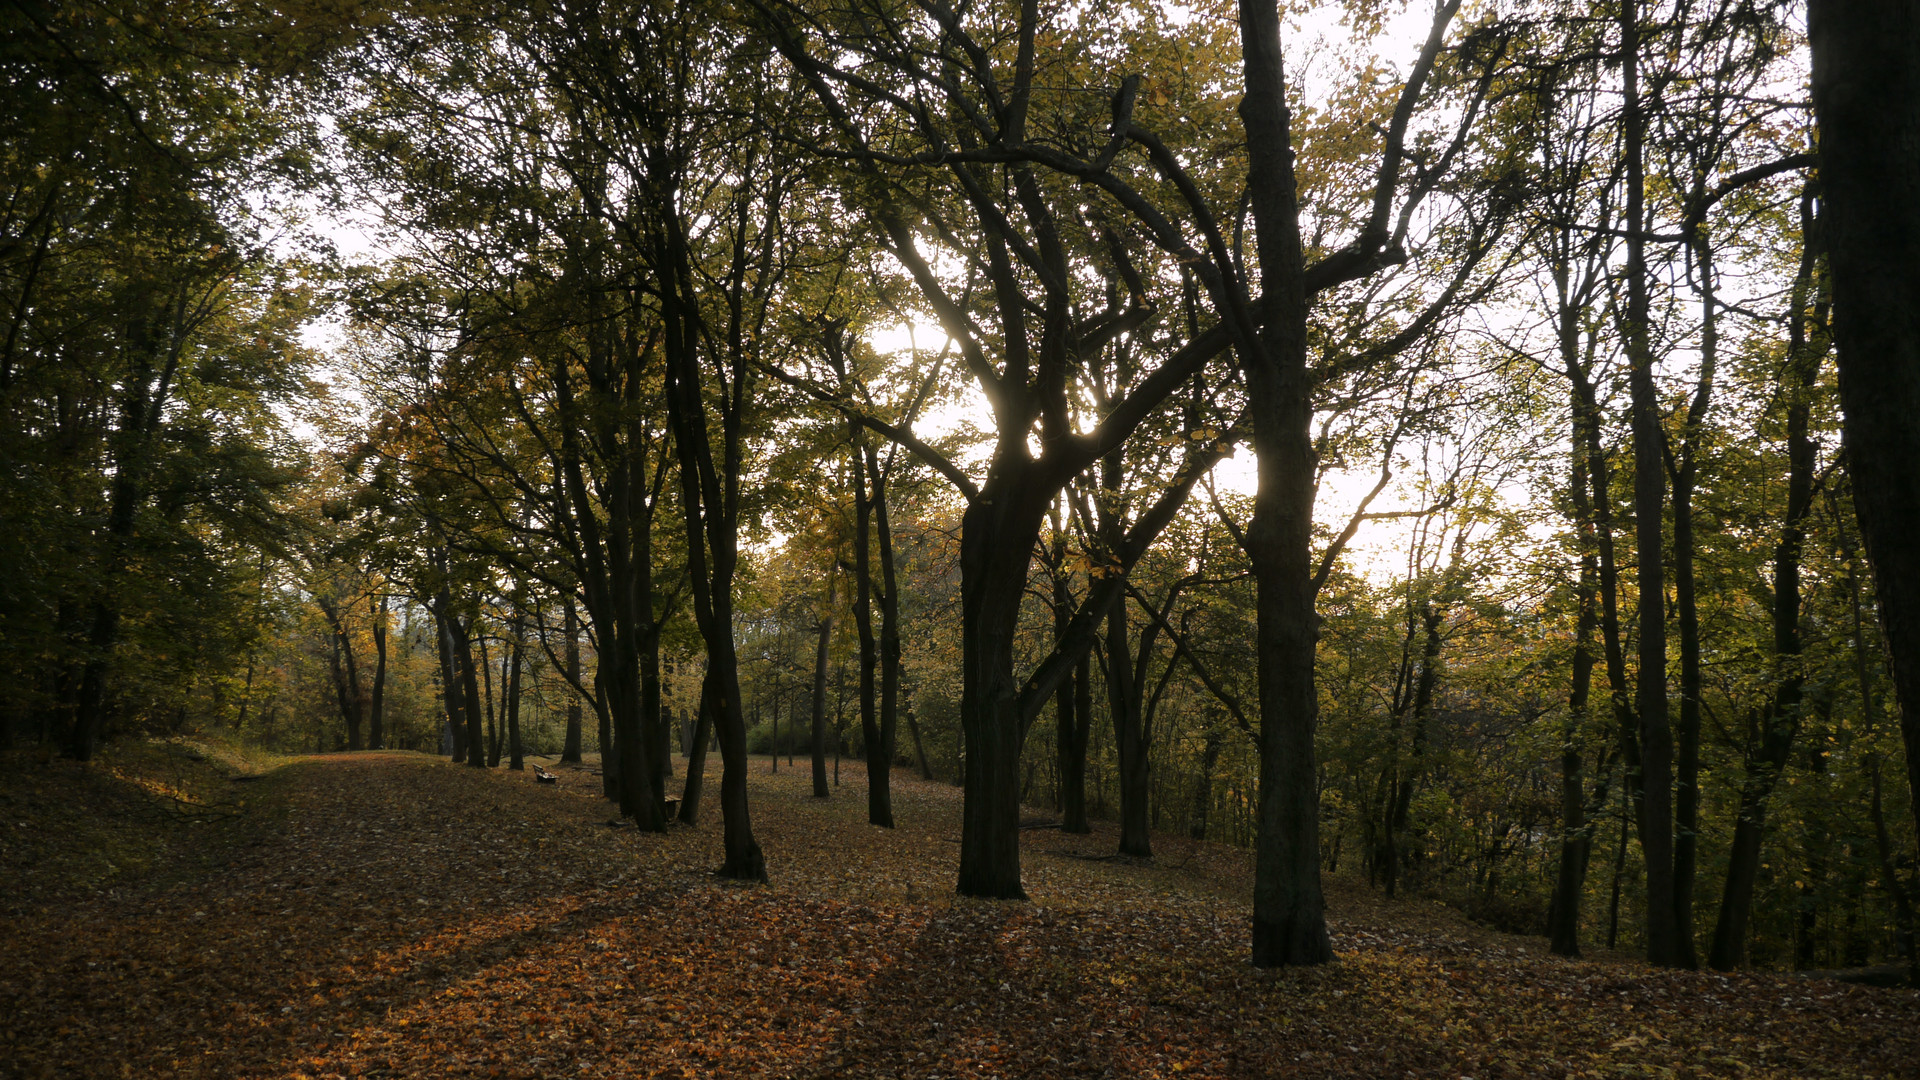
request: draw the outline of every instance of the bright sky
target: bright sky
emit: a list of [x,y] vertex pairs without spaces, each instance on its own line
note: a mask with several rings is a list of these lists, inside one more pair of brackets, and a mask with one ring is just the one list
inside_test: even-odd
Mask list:
[[[1378,583],[1401,576],[1406,572],[1406,550],[1416,524],[1406,518],[1363,522],[1347,549],[1346,564]],[[1315,511],[1315,520],[1334,531],[1341,530],[1378,479],[1377,462],[1362,468],[1330,471],[1323,479]],[[915,425],[915,434],[931,439],[949,434],[968,420],[978,430],[992,431],[992,414],[977,385],[969,381],[960,398],[940,404]],[[948,339],[939,326],[901,324],[871,332],[866,340],[881,354],[904,353],[917,344],[923,356],[933,356]],[[1213,469],[1214,484],[1222,491],[1251,497],[1257,485],[1257,461],[1250,447],[1243,446]],[[1414,470],[1396,468],[1396,478],[1368,509],[1373,512],[1409,510],[1418,507]]]

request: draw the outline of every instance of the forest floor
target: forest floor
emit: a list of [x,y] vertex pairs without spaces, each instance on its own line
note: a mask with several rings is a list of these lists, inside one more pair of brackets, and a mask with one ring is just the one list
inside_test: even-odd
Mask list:
[[1547,956],[1542,940],[1486,933],[1428,902],[1383,902],[1336,884],[1329,903],[1337,963],[1317,970],[1256,971],[1247,965],[1249,875],[1244,853],[1174,837],[1159,837],[1154,861],[1116,859],[1111,825],[1084,837],[1037,829],[1023,833],[1027,903],[968,901],[951,895],[961,809],[958,790],[895,773],[897,830],[866,826],[863,771],[851,761],[831,800],[813,800],[806,770],[752,765],[752,808],[773,884],[754,888],[718,883],[717,775],[700,826],[653,837],[615,826],[591,772],[562,768],[560,785],[535,785],[533,773],[479,772],[410,753],[343,754],[275,762],[189,744],[117,744],[92,765],[0,755],[0,1077],[1054,1077],[1920,1077],[1920,994],[1783,975],[1661,972],[1625,960],[1569,961]]

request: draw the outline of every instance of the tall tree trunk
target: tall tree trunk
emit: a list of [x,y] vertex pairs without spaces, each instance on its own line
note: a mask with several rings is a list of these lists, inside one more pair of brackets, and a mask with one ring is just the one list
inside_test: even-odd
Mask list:
[[915,747],[916,761],[923,780],[930,782],[935,778],[913,708],[912,696],[909,692],[905,697],[904,718]]
[[697,710],[687,756],[686,774],[681,801],[677,817],[681,823],[691,826],[698,825],[699,805],[704,786],[705,764],[709,746],[713,739],[711,712],[706,703],[704,695]]
[[813,798],[829,798],[830,792],[826,761],[826,700],[829,648],[834,621],[834,607],[836,599],[837,572],[829,569],[826,603],[816,630],[816,643],[811,695],[810,753],[812,770]]
[[[1578,578],[1575,591],[1576,621],[1566,728],[1562,747],[1561,838],[1558,868],[1549,916],[1550,951],[1558,955],[1578,958],[1581,907],[1594,832],[1587,820],[1582,748],[1588,729],[1593,668],[1597,665],[1592,645],[1598,620],[1596,609],[1597,558],[1593,546],[1593,525],[1587,489],[1587,445],[1578,419],[1580,404],[1576,399],[1569,492],[1580,549]],[[1572,310],[1563,312],[1563,354],[1577,364],[1577,342],[1566,332],[1578,333]]]
[[[1396,771],[1386,823],[1388,854],[1383,868],[1386,895],[1395,896],[1400,876],[1411,853],[1411,806],[1425,755],[1428,722],[1433,696],[1437,687],[1442,643],[1440,630],[1444,615],[1443,607],[1430,597],[1423,606],[1421,615],[1422,649],[1418,678],[1410,710],[1410,747],[1404,766]],[[1464,544],[1456,544],[1455,564]]]
[[[894,827],[890,793],[890,777],[893,760],[891,730],[883,734],[882,719],[891,728],[893,716],[882,717],[877,693],[897,694],[897,668],[883,675],[881,651],[874,632],[873,617],[872,536],[877,510],[875,502],[883,497],[884,489],[875,451],[866,446],[862,429],[855,425],[852,432],[853,478],[855,493],[855,595],[853,611],[860,643],[859,688],[861,726],[868,781],[868,823],[889,828]],[[892,585],[890,581],[881,586],[883,608]],[[891,578],[891,550],[885,556],[887,574]],[[879,686],[890,674],[894,681],[891,687]],[[898,648],[897,636],[892,644]]]
[[1324,963],[1332,959],[1321,892],[1314,658],[1317,632],[1312,583],[1311,547],[1315,462],[1309,431],[1312,391],[1306,357],[1307,300],[1277,6],[1270,0],[1243,0],[1239,3],[1245,91],[1239,110],[1247,137],[1249,202],[1256,225],[1261,281],[1259,348],[1240,343],[1258,468],[1253,517],[1245,537],[1255,583],[1256,651],[1260,697],[1260,789],[1254,896],[1252,960],[1256,967]]
[[[384,709],[388,654],[387,649],[387,628],[388,596],[381,592],[372,611],[372,633],[376,654],[376,666],[372,684],[369,714],[369,730],[368,749],[385,750]],[[251,662],[248,673],[251,677]]]
[[[962,586],[962,678],[961,725],[965,743],[962,845],[958,889],[962,895],[996,898],[1026,898],[1021,881],[1019,841],[1019,764],[1025,731],[1014,668],[1020,609],[1029,565],[1053,491],[1051,487],[1017,466],[992,476],[963,514],[960,561]],[[1014,455],[996,453],[996,461]]]
[[522,689],[521,678],[523,662],[523,644],[521,640],[519,615],[516,610],[514,621],[514,638],[509,647],[508,669],[504,710],[508,744],[509,770],[524,771],[524,757],[519,720],[519,709]]
[[493,768],[499,765],[502,747],[500,718],[496,710],[492,679],[492,669],[486,634],[477,635],[479,658],[478,668],[481,678],[481,694],[485,715],[486,747],[486,767]]
[[1920,823],[1920,545],[1913,542],[1920,530],[1920,447],[1920,298],[1920,99],[1920,9],[1907,0],[1810,0],[1808,17],[1824,208],[1822,231],[1831,270],[1845,445],[1857,512],[1870,561],[1900,709],[1912,811]]
[[1713,968],[1727,970],[1745,965],[1751,905],[1758,877],[1768,800],[1787,762],[1801,721],[1804,678],[1799,618],[1802,601],[1800,581],[1806,526],[1812,507],[1817,446],[1810,429],[1812,398],[1826,344],[1822,330],[1826,305],[1816,286],[1816,223],[1813,218],[1813,190],[1808,188],[1802,197],[1802,230],[1807,239],[1791,297],[1788,355],[1779,379],[1786,403],[1787,499],[1773,565],[1773,701],[1764,710],[1758,745],[1748,752],[1721,906],[1708,959]]
[[1696,389],[1686,411],[1686,422],[1671,479],[1673,491],[1673,564],[1680,659],[1680,725],[1677,733],[1674,862],[1674,919],[1679,931],[1679,966],[1697,967],[1694,939],[1694,896],[1698,841],[1700,744],[1702,697],[1701,646],[1694,561],[1696,542],[1692,498],[1697,481],[1700,446],[1716,377],[1719,339],[1712,244],[1703,228],[1690,239],[1696,252],[1701,304],[1702,334],[1700,365]]
[[1106,641],[1107,684],[1110,716],[1114,728],[1121,810],[1120,854],[1147,858],[1152,856],[1148,802],[1149,758],[1143,715],[1142,689],[1136,682],[1126,605],[1114,604],[1108,614]]
[[[581,686],[581,671],[580,628],[576,604],[573,594],[569,591],[565,598],[565,642],[564,661],[569,685]],[[566,716],[566,727],[561,762],[576,764],[582,762],[582,734],[583,702],[577,690],[569,695]]]
[[488,767],[482,716],[482,703],[468,624],[463,623],[457,616],[449,620],[453,631],[453,645],[454,659],[460,670],[460,681],[467,724],[467,765],[480,768]]
[[358,685],[358,674],[340,607],[329,599],[316,598],[327,620],[329,629],[329,667],[336,694],[337,707],[347,733],[347,749],[355,751],[360,750],[360,708],[365,704]]
[[435,622],[447,727],[451,744],[450,758],[456,764],[466,759],[468,729],[465,719],[465,703],[459,666],[455,658],[453,620],[450,597],[447,590],[443,587],[432,605]]
[[[78,761],[89,761],[105,729],[107,677],[119,638],[121,616],[116,585],[129,561],[139,509],[148,499],[145,487],[150,444],[164,414],[181,350],[167,347],[154,323],[154,313],[165,317],[171,304],[149,313],[154,298],[151,284],[132,287],[124,299],[131,314],[125,330],[123,350],[132,363],[131,375],[125,379],[117,427],[110,438],[113,472],[108,489],[108,514],[103,537],[105,548],[95,587],[81,674],[74,686],[70,755]],[[164,356],[164,361],[156,371],[155,360]]]
[[1189,836],[1195,840],[1206,840],[1208,832],[1208,824],[1212,803],[1212,785],[1214,772],[1222,749],[1221,732],[1210,722],[1205,737],[1192,802],[1189,824]]
[[1638,598],[1638,663],[1635,703],[1639,724],[1640,835],[1646,879],[1646,939],[1648,961],[1661,966],[1683,966],[1690,959],[1675,914],[1672,789],[1674,752],[1667,697],[1666,592],[1664,541],[1666,443],[1653,367],[1648,276],[1645,260],[1644,104],[1639,92],[1640,24],[1637,0],[1622,0],[1620,15],[1625,170],[1626,302],[1623,331],[1628,355],[1634,473],[1634,504]]
[[[738,282],[732,295],[726,357],[715,357],[713,379],[702,371],[696,284],[678,207],[665,208],[663,243],[655,253],[663,300],[663,339],[669,419],[673,430],[695,620],[708,652],[702,712],[711,714],[723,761],[721,792],[724,861],[717,874],[726,879],[760,882],[767,880],[765,857],[752,831],[747,794],[747,743],[733,630],[733,586],[738,558],[738,517],[748,374]],[[703,388],[709,381],[718,385],[721,455],[716,463]],[[746,257],[736,246],[736,262]]]
[[[1085,783],[1086,759],[1092,716],[1091,656],[1083,656],[1075,666],[1072,680],[1062,682],[1056,693],[1056,765],[1058,773],[1063,832],[1083,835],[1092,832],[1087,817]],[[1072,603],[1069,587],[1063,571],[1056,571],[1053,587],[1056,648],[1065,635]]]

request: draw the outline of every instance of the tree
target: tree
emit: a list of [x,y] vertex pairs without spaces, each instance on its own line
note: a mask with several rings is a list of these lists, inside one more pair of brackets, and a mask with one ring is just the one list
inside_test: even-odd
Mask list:
[[1910,465],[1920,457],[1920,433],[1911,422],[1920,399],[1920,267],[1914,256],[1920,240],[1920,45],[1920,12],[1895,0],[1813,0],[1809,7],[1815,113],[1819,124],[1820,175],[1826,212],[1821,228],[1833,276],[1834,327],[1849,466],[1899,698],[1914,816],[1920,822],[1920,549],[1910,542],[1920,501],[1920,475]]

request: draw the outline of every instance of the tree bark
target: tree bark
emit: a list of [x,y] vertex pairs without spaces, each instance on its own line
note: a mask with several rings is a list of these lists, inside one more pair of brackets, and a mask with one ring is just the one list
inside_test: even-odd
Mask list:
[[459,669],[464,709],[467,722],[467,764],[481,769],[488,767],[482,716],[482,703],[468,626],[456,616],[449,619],[453,634],[453,652],[455,662]]
[[1813,193],[1810,187],[1802,197],[1803,256],[1791,295],[1788,354],[1779,379],[1786,404],[1787,500],[1774,556],[1772,613],[1774,686],[1771,703],[1763,709],[1758,745],[1748,751],[1722,901],[1708,960],[1717,970],[1730,970],[1745,965],[1751,907],[1758,876],[1768,801],[1786,764],[1800,725],[1805,676],[1801,664],[1801,568],[1807,522],[1812,510],[1817,447],[1810,428],[1812,399],[1826,345],[1822,331],[1826,304],[1816,288],[1816,223],[1813,217]]
[[[899,649],[891,543],[884,507],[885,487],[876,451],[865,443],[862,430],[856,425],[853,431],[855,505],[855,593],[854,611],[860,642],[859,677],[860,715],[868,782],[868,823],[887,828],[894,827],[890,785],[897,709]],[[876,641],[873,623],[873,534],[878,524],[883,580],[879,588],[882,613],[881,641]],[[890,647],[891,657],[881,654]]]
[[1240,342],[1258,470],[1253,517],[1246,532],[1246,547],[1255,581],[1256,650],[1260,696],[1260,780],[1251,959],[1256,967],[1324,963],[1332,959],[1320,880],[1319,817],[1315,737],[1317,706],[1313,672],[1317,634],[1311,553],[1315,460],[1309,432],[1312,409],[1306,350],[1307,299],[1277,7],[1271,0],[1243,0],[1239,3],[1245,91],[1239,110],[1247,136],[1249,200],[1256,226],[1262,279],[1259,342]]
[[458,763],[465,761],[467,746],[467,730],[464,701],[458,665],[454,657],[451,603],[447,590],[443,588],[432,605],[435,622],[447,729],[451,746],[451,762]]
[[1898,697],[1913,815],[1920,823],[1920,545],[1913,541],[1920,531],[1920,447],[1920,369],[1920,10],[1906,0],[1811,0],[1808,11],[1814,108],[1819,128],[1819,166],[1825,209],[1822,231],[1833,280],[1834,324],[1847,460]]
[[1623,331],[1627,347],[1634,470],[1633,488],[1638,591],[1636,704],[1639,726],[1639,827],[1646,881],[1646,940],[1648,961],[1658,966],[1688,966],[1691,950],[1682,940],[1687,931],[1676,922],[1673,846],[1673,740],[1667,699],[1666,586],[1664,543],[1666,441],[1653,369],[1648,276],[1645,260],[1644,104],[1639,92],[1640,26],[1637,0],[1623,0],[1620,10],[1625,178],[1626,281],[1627,291]]
[[387,625],[388,601],[386,594],[381,592],[372,611],[372,633],[376,654],[376,666],[372,684],[369,715],[368,749],[385,750],[384,709],[388,654],[387,645],[388,629]]
[[811,693],[810,746],[813,798],[829,798],[830,792],[826,760],[826,696],[830,639],[834,622],[834,606],[836,598],[837,573],[829,569],[826,605],[816,629],[816,643]]
[[[1091,658],[1089,654],[1076,663],[1072,680],[1063,680],[1056,692],[1056,767],[1058,772],[1063,832],[1084,835],[1091,832],[1086,809],[1085,777],[1087,750],[1092,721]],[[1056,648],[1065,636],[1072,606],[1068,583],[1061,571],[1056,571],[1053,587]]]
[[516,610],[514,621],[514,639],[509,646],[508,670],[504,706],[505,723],[507,731],[509,770],[524,771],[524,757],[519,720],[519,710],[522,688],[523,644],[520,638],[519,614]]
[[[569,685],[581,686],[581,656],[579,635],[580,629],[576,603],[572,593],[568,592],[565,598],[565,642],[564,661]],[[569,695],[566,716],[565,740],[560,761],[564,764],[579,764],[582,760],[582,736],[583,702],[577,690]]]

